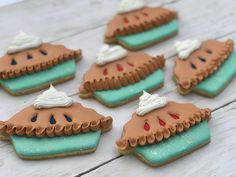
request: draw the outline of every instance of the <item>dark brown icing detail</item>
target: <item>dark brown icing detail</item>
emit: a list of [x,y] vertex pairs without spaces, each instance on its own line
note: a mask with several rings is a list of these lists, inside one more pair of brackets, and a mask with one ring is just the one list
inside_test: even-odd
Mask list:
[[194,125],[204,120],[209,120],[211,116],[211,112],[210,109],[198,109],[195,105],[188,103],[185,104],[173,102],[169,102],[165,107],[157,109],[149,113],[144,116],[140,116],[135,113],[133,114],[131,119],[124,125],[122,138],[117,141],[116,143],[120,151],[126,151],[134,147],[139,145],[143,146],[144,145],[151,144],[162,141],[162,140],[167,139],[176,134],[184,131]]
[[142,52],[129,52],[125,58],[112,62],[102,66],[98,66],[95,62],[85,74],[83,83],[80,88],[80,93],[87,94],[98,90],[102,90],[117,89],[124,86],[138,82],[146,77],[150,74],[154,72],[155,70],[163,68],[165,64],[165,60],[163,56],[152,57]]
[[54,66],[67,60],[72,59],[79,60],[82,54],[81,55],[81,50],[71,50],[66,48],[62,45],[55,45],[47,43],[43,43],[40,47],[32,49],[30,49],[20,52],[12,54],[7,54],[1,58],[0,59],[0,79],[5,79],[18,77],[23,75],[32,73],[44,70]]
[[184,93],[188,93],[192,87],[196,85],[214,73],[224,62],[229,56],[233,50],[234,46],[234,44],[233,40],[229,39],[225,42],[222,42],[214,40],[208,40],[202,43],[201,47],[197,50],[192,53],[186,60],[182,60],[177,57],[176,61],[175,59],[174,75],[178,88]]
[[146,7],[140,10],[127,13],[119,14],[118,14],[108,23],[107,28],[105,35],[105,38],[109,40],[121,35],[128,35],[137,33],[145,31],[162,25],[167,23],[176,18],[177,18],[177,14],[175,11],[171,11],[167,9],[160,7]]
[[60,136],[65,135],[78,134],[82,132],[96,131],[100,129],[103,131],[107,131],[111,129],[112,125],[112,117],[105,117],[99,114],[92,109],[86,108],[81,105],[82,104],[77,103],[73,103],[71,107],[61,108],[40,109],[40,110],[36,109],[32,106],[27,107],[20,112],[16,114],[10,119],[4,122],[0,121],[0,133],[7,136],[15,134],[21,136],[35,136],[39,137],[50,136]]

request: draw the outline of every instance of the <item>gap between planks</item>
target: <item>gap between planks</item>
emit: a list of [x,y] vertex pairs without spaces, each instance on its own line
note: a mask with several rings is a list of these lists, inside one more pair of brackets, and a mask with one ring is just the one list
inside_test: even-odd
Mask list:
[[[105,163],[100,164],[100,166],[98,165],[93,168],[97,167],[96,168],[96,169],[101,167],[102,166],[103,166],[111,162],[112,161],[116,160],[117,159],[121,157],[119,156],[116,157],[104,162]],[[232,103],[236,101],[234,100],[230,102],[218,107],[214,109],[214,111],[218,110],[226,106],[227,106]],[[221,38],[230,34],[236,33],[234,32],[236,31],[231,31],[233,32],[230,32],[226,34],[222,35],[216,38]],[[93,30],[104,26],[105,25],[101,25],[90,29],[91,30]],[[71,36],[73,37],[75,35],[80,34],[84,32],[86,31],[80,31],[82,32],[77,33]],[[171,56],[167,58],[168,60],[174,57],[176,55],[172,55],[174,56]],[[77,92],[70,95],[75,96],[79,93]],[[92,168],[91,170],[93,171],[94,169]],[[86,30],[87,33],[89,31],[87,30]],[[81,172],[79,175],[81,174],[83,175]],[[59,37],[58,40],[60,40]],[[171,92],[173,91],[172,89]],[[87,171],[89,171],[88,169]]]
[[[120,155],[118,156],[117,156],[106,161],[87,170],[81,173],[80,173],[74,177],[81,177],[100,168],[120,158],[124,157],[124,155]],[[236,101],[236,100],[234,100],[230,102],[220,106],[212,110],[212,113],[214,113],[218,111],[220,111],[220,110],[225,108],[231,104],[235,103]]]

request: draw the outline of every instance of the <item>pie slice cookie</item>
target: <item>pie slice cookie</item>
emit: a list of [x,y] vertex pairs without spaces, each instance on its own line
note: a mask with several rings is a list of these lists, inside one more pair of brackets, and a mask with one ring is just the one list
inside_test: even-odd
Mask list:
[[195,40],[188,40],[180,42],[177,42],[175,46],[178,54],[178,56],[175,61],[174,74],[174,79],[177,85],[177,89],[180,93],[184,95],[190,92],[195,92],[204,96],[213,97],[219,94],[229,83],[234,77],[236,73],[236,54],[234,51],[234,40],[229,39],[224,42],[219,41],[215,40],[209,40],[202,42]]
[[119,6],[118,10],[118,14],[111,19],[107,25],[107,29],[105,33],[105,42],[110,43],[118,43],[131,50],[136,50],[147,47],[154,44],[158,43],[171,37],[177,34],[178,32],[177,17],[177,13],[162,7],[147,7],[143,0],[122,0]]
[[95,151],[100,139],[101,133],[108,131],[112,128],[112,118],[103,116],[92,109],[86,108],[79,103],[73,102],[72,98],[68,97],[64,92],[58,92],[52,85],[49,90],[46,91],[35,100],[34,105],[27,107],[13,116],[8,120],[4,122],[0,121],[0,138],[4,140],[8,140],[12,142],[16,152],[19,157],[25,159],[43,159],[88,153]]
[[210,109],[201,109],[190,103],[179,103],[172,101],[167,101],[166,97],[161,97],[144,92],[140,99],[139,107],[135,113],[133,113],[132,118],[124,125],[122,137],[116,142],[118,149],[121,154],[134,154],[141,160],[151,166],[159,166],[172,161],[193,151],[210,142],[210,135],[208,127],[208,121],[211,117],[211,113]]
[[8,92],[13,95],[20,95],[25,94],[39,90],[48,87],[51,83],[55,84],[60,83],[73,78],[75,76],[76,68],[76,62],[81,59],[81,50],[73,50],[65,48],[63,45],[58,45],[47,43],[43,43],[38,37],[25,34],[26,33],[21,32],[13,41],[8,48],[7,52],[4,56],[0,58],[0,83],[3,88]]
[[135,99],[140,95],[141,95],[143,90],[147,90],[151,91],[159,88],[163,85],[164,79],[162,69],[164,67],[165,61],[163,56],[152,57],[142,52],[129,52],[123,48],[119,46],[115,46],[111,47],[105,45],[98,54],[96,63],[92,64],[90,68],[84,75],[83,81],[80,87],[80,97],[85,98],[94,97],[105,105],[109,107],[113,107],[121,105]]

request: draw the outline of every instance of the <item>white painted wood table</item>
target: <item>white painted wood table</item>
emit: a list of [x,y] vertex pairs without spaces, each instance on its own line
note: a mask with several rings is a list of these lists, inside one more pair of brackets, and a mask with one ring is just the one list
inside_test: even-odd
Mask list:
[[[15,176],[19,177],[58,176],[64,177],[68,176],[99,177],[148,177],[152,176],[159,177],[185,177],[189,176],[228,177],[236,177],[236,92],[236,80],[234,79],[228,87],[218,96],[213,99],[206,98],[192,94],[184,97],[179,95],[175,90],[175,86],[172,80],[172,70],[175,54],[173,48],[173,42],[179,39],[194,38],[204,39],[211,38],[223,39],[230,38],[236,40],[236,0],[226,0],[222,1],[214,0],[149,0],[150,5],[162,4],[167,7],[179,11],[179,16],[180,32],[178,36],[163,43],[144,50],[146,52],[153,55],[160,53],[164,53],[167,58],[165,72],[165,86],[157,92],[179,102],[191,102],[203,107],[210,107],[213,111],[213,118],[209,124],[211,131],[212,139],[210,144],[180,159],[162,167],[156,168],[150,168],[132,156],[122,156],[118,154],[115,144],[115,140],[119,138],[121,134],[123,124],[130,118],[131,114],[137,107],[137,101],[133,102],[121,107],[113,109],[108,109],[97,102],[93,100],[81,100],[78,96],[78,87],[81,81],[83,73],[87,70],[89,66],[95,59],[96,53],[103,43],[103,35],[106,23],[116,12],[118,0],[16,0],[1,0],[0,15],[0,55],[4,54],[7,46],[11,40],[20,30],[40,36],[46,41],[65,44],[67,47],[76,48],[82,48],[84,57],[78,65],[77,75],[75,79],[57,86],[58,89],[66,92],[76,100],[89,107],[93,107],[99,112],[105,115],[111,115],[114,119],[114,127],[112,131],[104,134],[101,138],[97,151],[93,154],[71,157],[38,161],[26,161],[22,160],[17,157],[11,144],[7,142],[0,142],[0,177],[8,177]],[[31,104],[39,92],[25,96],[17,97],[12,97],[0,89],[0,119],[5,120],[27,105]]]

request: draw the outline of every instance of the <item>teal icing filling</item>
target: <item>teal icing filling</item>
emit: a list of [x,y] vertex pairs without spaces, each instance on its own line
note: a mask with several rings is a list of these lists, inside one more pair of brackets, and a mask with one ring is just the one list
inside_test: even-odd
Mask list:
[[192,127],[186,131],[182,133],[176,135],[168,139],[156,144],[144,146],[139,146],[135,148],[135,153],[136,153],[143,158],[149,163],[155,166],[161,165],[188,153],[197,148],[209,142],[210,140],[210,134],[207,121],[204,121]]
[[143,89],[147,91],[155,88],[163,84],[164,80],[164,78],[162,70],[158,69],[158,70],[151,74],[143,80],[140,81],[134,84],[123,87],[122,87],[119,89],[110,90],[102,91],[98,91],[94,92],[94,96],[104,103],[105,104],[111,106],[119,105],[121,103],[128,101],[134,97],[137,96],[142,93]]
[[235,76],[236,72],[236,52],[232,52],[232,53],[229,57],[220,67],[213,75],[203,81],[199,84],[192,88],[194,89],[191,90],[207,95],[211,96],[215,96],[221,92],[224,88],[232,79]]
[[130,35],[120,36],[117,37],[118,41],[121,41],[121,43],[126,45],[131,48],[138,48],[142,46],[144,46],[155,43],[164,39],[178,32],[178,25],[176,20],[173,20],[167,24],[142,32],[135,34]]
[[97,132],[80,133],[82,134],[68,136],[54,137],[42,137],[44,138],[31,137],[19,136],[15,135],[11,136],[11,139],[14,146],[17,154],[22,157],[27,158],[43,158],[49,156],[64,154],[62,155],[77,153],[85,151],[92,150],[96,148],[100,138],[101,132],[102,131],[95,131]]
[[76,65],[75,60],[71,59],[71,60],[66,61],[63,63],[55,66],[46,70],[31,74],[24,75],[20,77],[11,79],[4,80],[0,80],[0,84],[7,89],[13,93],[16,93],[21,92],[25,90],[35,88],[42,85],[68,77],[74,75],[76,71]]

